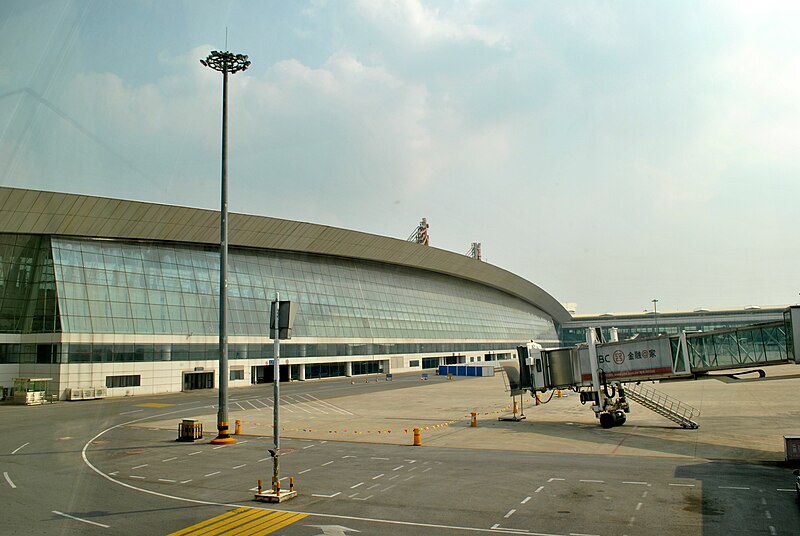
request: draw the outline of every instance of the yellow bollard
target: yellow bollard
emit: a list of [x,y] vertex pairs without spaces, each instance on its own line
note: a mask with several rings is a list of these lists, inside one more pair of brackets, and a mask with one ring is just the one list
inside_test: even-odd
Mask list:
[[515,416],[518,412],[518,405],[517,400],[514,400],[513,403],[513,414],[515,414]]
[[448,380],[452,380],[452,374],[448,374]]
[[557,397],[562,397],[562,392],[559,388],[557,391]]
[[277,479],[274,483],[274,490],[277,495],[280,496],[280,481],[278,480]]
[[290,477],[290,492],[293,492],[294,490],[294,478],[292,477]]
[[413,446],[422,446],[420,430],[419,428],[414,428],[413,431]]
[[537,406],[541,405],[541,401],[538,392],[535,396],[535,405]]
[[471,412],[471,419],[470,426],[472,427],[476,427],[477,425],[477,413],[475,412]]
[[262,492],[262,482],[260,479],[257,481],[258,485],[257,486],[258,494],[261,494]]
[[236,421],[235,419],[235,435],[240,435],[241,433],[241,422],[238,418]]

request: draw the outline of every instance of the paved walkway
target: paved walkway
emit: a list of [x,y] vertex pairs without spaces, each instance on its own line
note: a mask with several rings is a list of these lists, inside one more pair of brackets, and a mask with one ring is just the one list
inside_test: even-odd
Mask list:
[[[421,428],[423,446],[607,455],[684,457],[705,459],[777,462],[784,460],[784,435],[800,435],[800,365],[781,365],[764,368],[768,377],[757,380],[754,374],[739,380],[721,377],[692,381],[656,383],[653,387],[700,410],[699,430],[687,430],[633,402],[626,425],[606,430],[600,427],[588,405],[582,406],[575,392],[566,392],[563,398],[554,397],[546,404],[535,406],[528,394],[523,409],[526,419],[520,422],[500,421],[498,417],[511,414],[510,398],[499,375],[492,378],[462,378],[451,380],[435,376],[405,389],[389,389],[367,392],[354,385],[351,394],[332,396],[321,393],[295,394],[288,389],[281,397],[281,437],[400,444],[412,444],[412,428]],[[231,390],[230,420],[241,420],[243,434],[271,436],[273,419],[272,401],[262,387]],[[203,420],[207,439],[216,429],[216,412],[210,408],[206,413],[184,416]],[[174,429],[178,423],[174,420],[143,424]],[[470,414],[474,410],[478,415],[477,427],[470,427]]]

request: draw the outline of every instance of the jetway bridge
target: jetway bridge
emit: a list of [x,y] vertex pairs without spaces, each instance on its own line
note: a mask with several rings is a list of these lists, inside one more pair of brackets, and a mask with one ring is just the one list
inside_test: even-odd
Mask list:
[[697,428],[698,424],[693,419],[699,412],[695,409],[641,384],[641,381],[696,378],[717,371],[793,363],[800,364],[800,352],[796,351],[794,341],[800,340],[800,305],[785,309],[784,320],[705,332],[684,332],[678,335],[606,341],[599,341],[599,330],[587,328],[587,344],[569,348],[544,349],[534,342],[517,348],[518,362],[503,363],[512,397],[529,390],[533,395],[553,389],[572,389],[579,392],[582,403],[589,402],[604,429],[623,424],[630,409],[628,399],[633,400],[687,428]]

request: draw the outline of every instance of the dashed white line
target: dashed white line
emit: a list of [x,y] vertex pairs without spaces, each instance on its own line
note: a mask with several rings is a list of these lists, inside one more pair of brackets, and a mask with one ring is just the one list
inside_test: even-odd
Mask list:
[[638,511],[640,510],[643,504],[642,502],[638,502],[636,507],[635,510]]
[[585,479],[581,479],[580,482],[589,483],[605,483],[605,481],[601,480],[595,480]]
[[259,462],[265,461],[271,459],[271,457],[265,457],[267,458],[263,458],[256,461]]
[[172,457],[167,459],[162,460],[162,462],[167,462],[172,461],[178,458],[176,457]]
[[235,466],[231,469],[238,469],[246,466],[248,464],[243,464]]
[[16,486],[10,478],[7,472],[4,472],[3,474],[5,479],[9,485],[13,488],[16,488]]
[[560,478],[549,478],[547,482],[549,483],[555,481],[563,481],[566,479]]
[[10,453],[13,454],[11,455],[15,454],[26,446],[30,444],[31,443],[27,442],[26,443],[20,446]]
[[695,487],[695,484],[690,484],[674,483],[670,483],[669,486],[684,487]]
[[769,528],[771,536],[776,536],[777,534],[777,532],[774,526],[770,525]]
[[386,475],[383,473],[381,474],[380,474],[374,477],[372,477],[372,480],[374,480],[382,477]]
[[405,465],[401,465],[393,469],[393,471],[396,471],[404,467],[405,467]]
[[625,484],[640,485],[648,485],[648,483],[647,482],[635,481],[624,481],[621,483]]
[[541,492],[544,488],[544,486],[539,486],[535,491],[535,493],[537,493]]
[[187,479],[189,480],[180,481],[180,484],[185,484],[192,481],[192,479]]
[[97,526],[104,528],[111,528],[107,525],[79,518],[59,511],[52,511],[52,513],[78,521]]
[[516,511],[516,509],[511,509],[504,515],[504,519],[505,517],[506,519],[512,516]]
[[526,504],[532,497],[529,496],[527,497],[523,500],[522,500],[520,504]]
[[214,450],[224,448],[228,446],[229,445],[221,445],[213,447]]
[[129,478],[136,479],[145,479],[145,477],[144,476],[130,475],[129,474]]
[[221,471],[217,471],[215,472],[214,472],[204,475],[204,477],[208,477],[213,476],[219,474],[220,474]]
[[432,469],[431,467],[428,467],[424,469],[423,468],[422,473],[424,473]]
[[719,489],[726,489],[743,490],[747,490],[751,489],[749,487],[731,486],[719,486]]
[[355,499],[353,500],[358,500],[365,501],[373,497],[375,495],[369,495],[369,496],[361,498],[362,497],[356,497],[352,496],[350,497]]
[[399,477],[401,475],[397,474],[399,475],[395,475],[388,478],[388,480],[393,480]]
[[312,469],[308,469],[298,472],[298,474],[303,474],[310,471]]
[[768,510],[766,510],[765,513],[766,518],[768,519],[772,519],[772,516],[770,511]]
[[331,464],[335,462],[334,461],[331,461],[321,464],[321,466],[326,466]]
[[379,491],[384,492],[385,492],[395,487],[395,485],[391,485],[387,487]]
[[144,467],[148,466],[148,464],[142,464],[131,468],[133,469],[133,470]]
[[315,446],[316,445],[311,444],[313,445],[309,445],[301,448],[306,449],[311,448]]
[[169,479],[165,479],[159,478],[158,481],[163,482],[174,483],[177,481],[175,480]]
[[372,457],[369,459],[378,460],[382,460],[386,461],[390,460],[390,458],[380,457]]
[[374,488],[380,486],[380,484],[375,484],[371,486],[365,489],[369,490]]
[[311,495],[315,497],[328,498],[332,498],[337,496],[340,495],[341,492],[337,492],[336,493],[329,495],[317,494],[313,494]]
[[416,477],[413,475],[408,477],[403,481],[408,481]]
[[408,471],[410,472],[415,470],[419,467],[417,466],[415,466],[411,468]]
[[499,524],[496,524],[491,527],[492,530],[500,531],[504,531],[514,533],[524,533],[531,532],[527,529],[505,528],[500,526]]
[[188,456],[191,456],[196,455],[202,453],[202,451],[194,451],[196,452],[189,453]]
[[120,471],[116,471],[109,473],[109,476],[116,476],[119,472]]
[[359,487],[364,484],[364,482],[360,482],[360,483],[355,484],[357,485],[350,486],[350,489],[354,489],[358,487]]
[[636,518],[634,517],[636,516],[632,516],[629,521],[628,525],[631,526],[632,526]]

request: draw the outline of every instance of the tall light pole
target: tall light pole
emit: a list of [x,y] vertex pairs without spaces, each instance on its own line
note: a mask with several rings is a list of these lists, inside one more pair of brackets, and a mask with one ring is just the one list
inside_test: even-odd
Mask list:
[[210,442],[217,444],[235,443],[235,439],[229,436],[228,403],[228,351],[227,328],[227,299],[228,281],[227,277],[228,259],[228,224],[227,175],[227,98],[228,74],[234,74],[247,69],[251,65],[247,55],[235,54],[228,52],[212,51],[205,60],[200,60],[202,65],[223,73],[221,180],[220,251],[220,287],[219,310],[219,381],[218,436]]
[[653,306],[653,310],[655,326],[655,334],[657,337],[658,333],[658,324],[657,309],[657,305],[658,299],[654,299],[652,300]]

